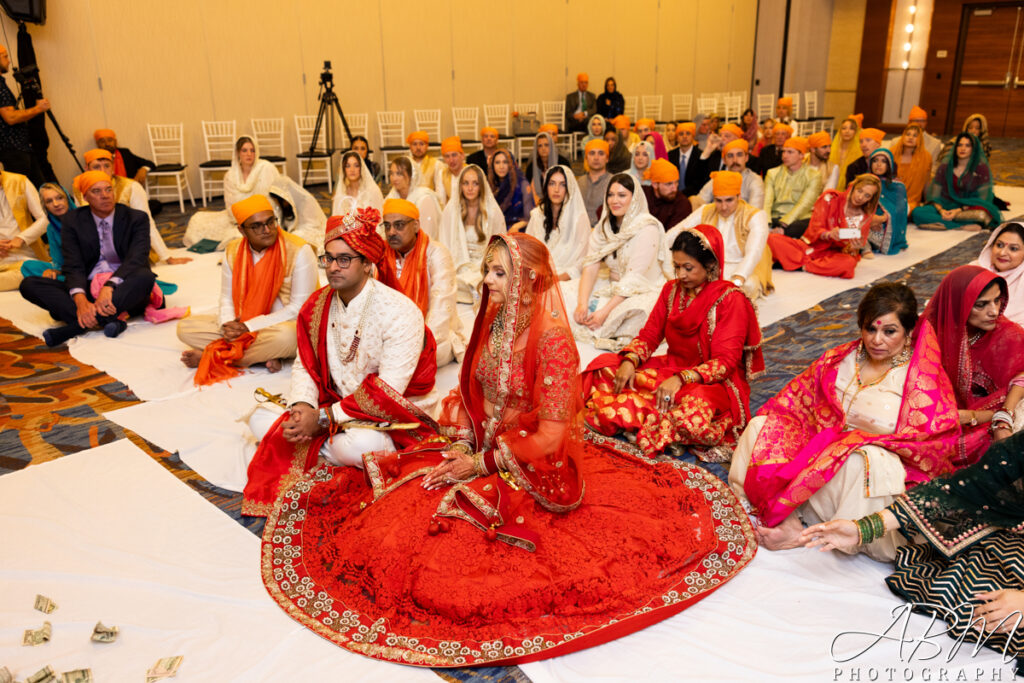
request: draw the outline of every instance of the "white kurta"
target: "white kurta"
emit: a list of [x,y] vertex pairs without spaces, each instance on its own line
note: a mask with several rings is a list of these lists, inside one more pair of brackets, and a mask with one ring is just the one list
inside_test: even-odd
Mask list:
[[[318,269],[312,248],[308,244],[302,246],[295,256],[291,273],[285,276],[291,278],[289,302],[285,304],[279,296],[274,300],[269,313],[255,317],[245,322],[246,327],[252,332],[289,320],[296,320],[301,307],[318,287]],[[219,310],[219,321],[222,325],[237,318],[233,302],[233,272],[228,259],[224,257],[222,265],[221,292]],[[267,252],[257,252],[246,246],[252,255],[255,266]]]
[[24,245],[18,249],[11,250],[6,257],[0,260],[0,264],[13,263],[38,258],[31,246],[38,239],[45,234],[48,226],[48,218],[42,208],[37,190],[27,178],[24,184],[27,210],[35,220],[29,227],[22,231],[15,218],[11,207],[17,201],[18,197],[9,197],[4,193],[0,194],[0,241],[9,240],[19,238],[24,241]]
[[[456,303],[457,287],[455,269],[450,255],[443,245],[435,241],[429,241],[426,252],[426,261],[429,290],[429,299],[426,324],[434,336],[437,346],[437,361],[438,367],[448,364],[454,359],[461,363],[467,343],[462,324],[457,312]],[[401,255],[396,261],[397,275],[401,275],[405,260]]]
[[[763,254],[770,231],[766,213],[760,209],[751,217],[745,251],[740,248],[735,231],[735,212],[727,218],[720,217],[715,226],[723,237],[725,262],[723,270],[724,279],[730,280],[736,276],[741,276],[744,281],[753,281],[753,273]],[[662,258],[663,270],[671,268],[671,246],[680,232],[684,229],[694,228],[701,224],[702,210],[697,210],[666,233]],[[669,270],[665,277],[674,277]]]

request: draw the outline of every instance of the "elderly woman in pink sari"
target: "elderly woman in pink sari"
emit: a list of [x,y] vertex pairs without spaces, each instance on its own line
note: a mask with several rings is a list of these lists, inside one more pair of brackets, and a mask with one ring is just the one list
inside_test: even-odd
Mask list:
[[[883,509],[908,488],[954,470],[951,461],[960,433],[955,394],[942,366],[938,340],[928,320],[918,321],[916,297],[906,284],[882,283],[870,289],[858,307],[860,338],[829,350],[769,401],[749,423],[735,449],[728,481],[738,494],[747,499],[758,518],[758,534],[763,545],[771,550],[798,547],[804,522],[813,523],[835,519],[856,519]],[[893,532],[860,549],[876,559],[892,560],[900,540]]]

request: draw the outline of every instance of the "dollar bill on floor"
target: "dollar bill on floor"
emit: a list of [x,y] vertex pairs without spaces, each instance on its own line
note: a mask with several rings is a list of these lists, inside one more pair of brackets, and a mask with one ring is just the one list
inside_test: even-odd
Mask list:
[[34,609],[42,612],[46,614],[52,613],[58,606],[53,600],[38,593],[35,599]]
[[49,641],[52,635],[52,627],[50,622],[46,621],[41,628],[33,630],[29,629],[24,632],[23,641],[23,646],[37,646]]
[[61,679],[61,683],[94,683],[94,679],[92,674],[91,669],[80,669],[63,673]]
[[178,669],[183,659],[183,655],[159,659],[147,673],[147,681],[156,680],[163,678],[175,676]]
[[102,622],[97,622],[91,637],[91,640],[95,642],[107,643],[111,643],[117,640],[119,633],[119,628],[116,626],[107,627],[102,624]]
[[5,665],[0,668],[0,683],[13,683],[14,680],[13,675],[10,671]]
[[51,666],[47,666],[26,678],[26,683],[56,683],[57,681],[55,673]]

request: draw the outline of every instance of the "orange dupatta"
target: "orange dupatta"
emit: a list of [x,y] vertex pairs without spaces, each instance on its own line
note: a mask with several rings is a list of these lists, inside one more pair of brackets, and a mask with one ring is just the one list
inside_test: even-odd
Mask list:
[[[426,253],[429,242],[429,236],[420,229],[413,247],[405,258],[399,279],[399,283],[403,292],[418,306],[425,317],[429,307],[429,286]],[[388,247],[390,257],[396,262],[399,256],[398,252]]]

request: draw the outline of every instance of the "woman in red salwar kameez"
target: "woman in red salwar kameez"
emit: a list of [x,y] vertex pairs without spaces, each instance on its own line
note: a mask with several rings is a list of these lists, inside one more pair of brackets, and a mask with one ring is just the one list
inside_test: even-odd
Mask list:
[[403,451],[364,454],[365,469],[325,465],[284,490],[262,537],[263,579],[271,595],[294,619],[344,648],[372,657],[421,666],[452,667],[519,663],[563,654],[615,639],[679,612],[726,582],[752,559],[757,543],[748,519],[729,487],[699,467],[678,462],[653,462],[625,445],[591,434],[584,440],[579,359],[549,253],[542,242],[524,233],[494,235],[485,252],[481,302],[458,385],[445,401],[433,436]]
[[[856,177],[844,192],[826,190],[816,202],[807,229],[800,239],[777,234],[769,235],[768,242],[774,260],[786,270],[797,270],[801,268],[810,274],[853,279],[855,268],[861,257],[861,249],[867,240],[880,196],[881,188],[879,179],[871,174],[863,174]],[[859,230],[859,238],[848,238],[840,231],[846,229]]]
[[[650,457],[675,442],[697,447],[699,456],[706,461],[727,461],[749,418],[749,378],[764,369],[759,325],[752,305],[740,288],[722,278],[724,246],[721,234],[713,226],[701,225],[681,232],[670,249],[677,278],[666,284],[642,331],[618,354],[602,354],[589,365],[584,377],[585,390],[589,390],[586,421],[591,428],[609,437],[621,431],[636,434],[637,445]],[[668,344],[668,354],[652,355],[664,339]]]

